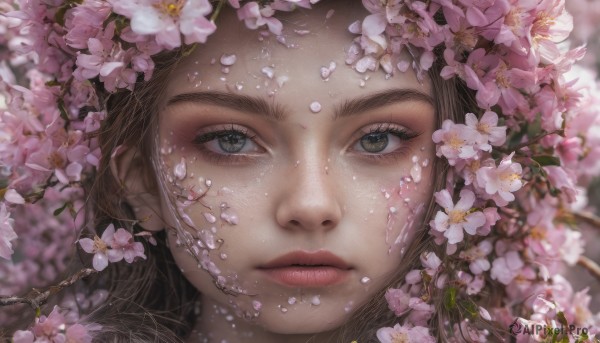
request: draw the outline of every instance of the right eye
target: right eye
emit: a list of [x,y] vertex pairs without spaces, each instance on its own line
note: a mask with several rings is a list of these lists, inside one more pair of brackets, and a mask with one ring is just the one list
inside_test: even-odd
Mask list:
[[248,133],[248,129],[233,127],[219,129],[199,134],[194,138],[193,143],[210,159],[216,160],[220,162],[231,160],[248,157],[264,152],[264,149],[258,145]]

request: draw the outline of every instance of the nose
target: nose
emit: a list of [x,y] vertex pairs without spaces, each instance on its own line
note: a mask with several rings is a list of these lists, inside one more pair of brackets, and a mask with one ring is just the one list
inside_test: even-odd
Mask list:
[[342,210],[338,200],[340,195],[336,191],[335,178],[332,171],[328,171],[327,163],[316,158],[304,163],[297,163],[292,169],[290,174],[286,175],[286,185],[280,189],[280,195],[276,210],[276,220],[280,227],[291,230],[328,231],[336,227],[340,222],[342,215]]

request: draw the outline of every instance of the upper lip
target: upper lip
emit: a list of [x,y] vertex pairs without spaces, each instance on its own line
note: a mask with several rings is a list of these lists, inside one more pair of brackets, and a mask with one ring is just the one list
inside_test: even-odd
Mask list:
[[295,266],[316,266],[314,267],[320,266],[333,267],[341,269],[351,269],[351,266],[338,256],[328,251],[321,250],[316,252],[296,251],[291,252],[276,258],[260,266],[259,269],[271,269]]

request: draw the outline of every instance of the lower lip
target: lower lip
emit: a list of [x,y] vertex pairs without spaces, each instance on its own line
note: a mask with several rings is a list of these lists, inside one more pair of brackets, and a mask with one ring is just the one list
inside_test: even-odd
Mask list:
[[287,267],[264,269],[260,269],[265,273],[273,280],[283,285],[297,287],[320,287],[338,284],[342,282],[348,277],[350,270],[327,266],[304,267],[291,266]]

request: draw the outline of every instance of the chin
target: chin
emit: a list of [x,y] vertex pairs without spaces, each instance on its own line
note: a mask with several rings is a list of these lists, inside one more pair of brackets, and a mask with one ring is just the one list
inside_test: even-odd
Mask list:
[[295,335],[316,334],[331,331],[338,328],[347,321],[350,315],[342,311],[321,311],[309,310],[291,309],[285,314],[276,309],[275,311],[263,311],[258,319],[257,323],[267,331],[279,334]]

